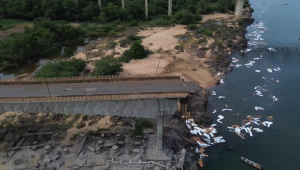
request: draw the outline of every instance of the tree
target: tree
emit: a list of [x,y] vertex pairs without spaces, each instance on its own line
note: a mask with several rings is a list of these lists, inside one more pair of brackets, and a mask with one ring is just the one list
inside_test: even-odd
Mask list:
[[121,58],[120,59],[121,61],[128,62],[133,59],[142,59],[147,57],[151,52],[151,51],[145,49],[143,45],[141,45],[141,41],[134,41],[131,46],[129,50],[124,51],[124,52]]
[[68,61],[62,61],[55,63],[48,63],[43,66],[40,70],[36,72],[35,77],[40,78],[45,78],[64,77],[70,77],[79,76],[85,67],[86,63],[82,60],[78,59],[72,59]]
[[94,74],[97,75],[115,75],[123,71],[122,66],[123,66],[121,62],[117,59],[112,56],[108,56],[106,57],[105,57],[100,60],[96,61],[95,66],[95,70]]

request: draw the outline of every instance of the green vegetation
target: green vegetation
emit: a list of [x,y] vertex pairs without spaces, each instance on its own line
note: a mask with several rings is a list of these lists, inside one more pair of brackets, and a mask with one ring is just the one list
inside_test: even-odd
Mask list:
[[[139,21],[146,20],[145,15],[145,6],[144,1],[138,0],[125,1],[125,10],[121,6],[121,1],[119,0],[102,1],[102,8],[100,9],[97,0],[78,0],[78,5],[74,4],[74,0],[18,0],[0,0],[0,15],[4,17],[32,20],[39,17],[48,17],[54,20],[83,21],[101,22],[102,23],[112,22],[117,20],[127,22],[132,26],[137,25]],[[207,14],[215,12],[219,12],[234,11],[235,4],[235,0],[178,0],[173,2],[173,13],[175,17],[173,18],[176,23],[191,23],[197,20],[201,19],[201,14]],[[150,0],[148,8],[149,20],[159,25],[170,25],[170,17],[167,16],[168,6],[168,1],[162,0]],[[248,0],[245,1],[245,6],[249,4]]]
[[197,43],[201,45],[203,45],[207,44],[207,40],[204,38],[200,39],[199,39]]
[[25,23],[23,22],[25,21],[17,20],[6,19],[4,20],[0,20],[0,31],[6,30],[12,28],[17,24]]
[[116,47],[117,43],[113,41],[111,41],[107,43],[106,46],[107,49],[114,49]]
[[150,51],[146,49],[145,49],[143,45],[142,46],[140,41],[134,41],[131,46],[129,50],[124,51],[123,55],[118,59],[123,62],[128,62],[133,59],[137,60],[138,59],[142,59],[147,57],[151,52],[152,51]]
[[181,45],[177,45],[176,44],[175,49],[181,52],[184,52],[184,48],[183,44],[179,44]]
[[132,135],[133,137],[138,136],[143,134],[144,127],[145,128],[152,128],[153,126],[152,122],[148,121],[150,120],[144,119],[141,121],[136,125],[135,124],[135,128],[133,132],[132,131]]
[[197,33],[202,34],[207,37],[213,37],[213,31],[210,30],[206,28],[201,28],[203,29],[197,30]]
[[9,38],[0,41],[0,71],[16,66],[21,63],[23,64],[28,63],[32,60],[40,58],[56,50],[66,42],[70,45],[70,42],[74,42],[78,41],[79,37],[86,33],[80,28],[75,28],[69,25],[53,21],[49,19],[43,18],[37,18],[35,20],[33,28],[24,27],[24,33],[15,33],[10,35]]
[[132,42],[139,40],[141,40],[142,37],[133,35],[130,35],[126,37],[126,38],[119,41],[121,47],[125,47],[129,46]]
[[193,24],[189,24],[188,27],[189,30],[196,30],[198,28],[197,25]]
[[63,48],[63,56],[65,57],[69,57],[73,55],[73,51],[71,47],[67,47]]
[[84,121],[88,120],[88,115],[83,115],[82,118],[83,122]]
[[118,73],[123,71],[122,66],[123,66],[121,62],[117,59],[112,56],[109,56],[105,57],[100,60],[96,61],[95,66],[94,75],[101,75],[99,76],[106,75],[113,75],[118,74]]
[[40,78],[44,78],[63,77],[68,77],[79,76],[80,74],[84,69],[86,64],[83,60],[77,59],[72,59],[68,61],[60,61],[56,63],[48,63],[43,66],[40,70],[36,72],[35,77]]

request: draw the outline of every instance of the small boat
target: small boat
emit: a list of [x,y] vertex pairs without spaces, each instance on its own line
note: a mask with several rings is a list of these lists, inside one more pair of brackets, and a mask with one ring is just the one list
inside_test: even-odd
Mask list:
[[246,158],[242,157],[241,156],[241,160],[250,165],[258,169],[261,169],[262,170],[263,168],[261,165],[254,162]]

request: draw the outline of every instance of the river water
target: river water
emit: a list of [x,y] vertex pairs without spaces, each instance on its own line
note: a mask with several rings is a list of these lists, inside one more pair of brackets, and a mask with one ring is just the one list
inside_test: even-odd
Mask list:
[[[300,0],[275,0],[262,2],[264,0],[250,0],[251,5],[254,10],[252,17],[256,20],[253,25],[257,22],[262,22],[269,30],[264,32],[258,39],[263,38],[266,45],[249,46],[250,51],[243,57],[235,53],[230,56],[240,60],[233,65],[242,64],[240,68],[234,68],[233,72],[223,77],[225,83],[209,90],[215,91],[217,95],[209,98],[208,110],[212,113],[215,108],[217,112],[212,114],[218,131],[218,135],[222,135],[227,142],[222,146],[213,146],[206,149],[206,153],[210,156],[203,159],[204,166],[203,170],[250,170],[254,168],[242,162],[239,157],[243,156],[260,164],[266,169],[271,170],[300,170],[300,127],[300,104],[298,103],[300,98],[300,27]],[[236,125],[241,125],[243,121],[249,114],[253,115],[262,115],[261,121],[267,121],[266,116],[274,116],[273,124],[269,127],[254,125],[251,126],[263,129],[263,133],[253,133],[252,138],[248,133],[242,132],[245,136],[245,140],[230,132],[227,126]],[[247,38],[251,44],[257,36],[248,36],[258,29],[250,25],[247,29]],[[269,91],[263,92],[263,96],[253,96],[255,86],[262,86]],[[218,115],[223,115],[224,119],[219,124],[216,120]],[[249,68],[244,65],[250,61],[255,61],[252,67]],[[278,72],[274,70],[270,74],[266,69],[270,68],[278,70],[278,66],[282,70]],[[225,107],[226,104],[233,111],[222,111]],[[264,108],[264,110],[254,110],[255,106]],[[231,146],[235,147],[233,151],[226,151]],[[271,96],[275,96],[279,99],[274,102]],[[268,51],[269,47],[273,48],[277,51]],[[219,99],[218,96],[224,96],[227,98]],[[232,116],[238,112],[240,116]],[[258,60],[254,60],[254,58],[261,58]]]

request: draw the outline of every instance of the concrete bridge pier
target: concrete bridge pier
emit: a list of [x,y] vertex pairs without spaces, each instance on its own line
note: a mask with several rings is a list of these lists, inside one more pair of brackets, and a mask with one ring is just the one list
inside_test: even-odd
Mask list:
[[101,0],[98,0],[99,9],[100,8],[102,7],[102,3]]
[[145,0],[145,15],[148,20],[148,0]]
[[161,151],[163,148],[162,133],[163,129],[162,120],[161,118],[157,118],[157,134],[156,132],[157,136],[156,137],[157,141],[157,145],[156,147],[157,151]]
[[242,17],[242,12],[244,1],[245,0],[236,0],[236,3],[234,15],[234,19],[238,20],[239,19]]
[[74,0],[76,1],[74,2],[76,7],[78,7],[78,0]]
[[125,2],[124,1],[126,0],[122,0],[122,8],[125,9]]
[[168,3],[168,15],[171,16],[172,16],[172,0],[169,0]]

